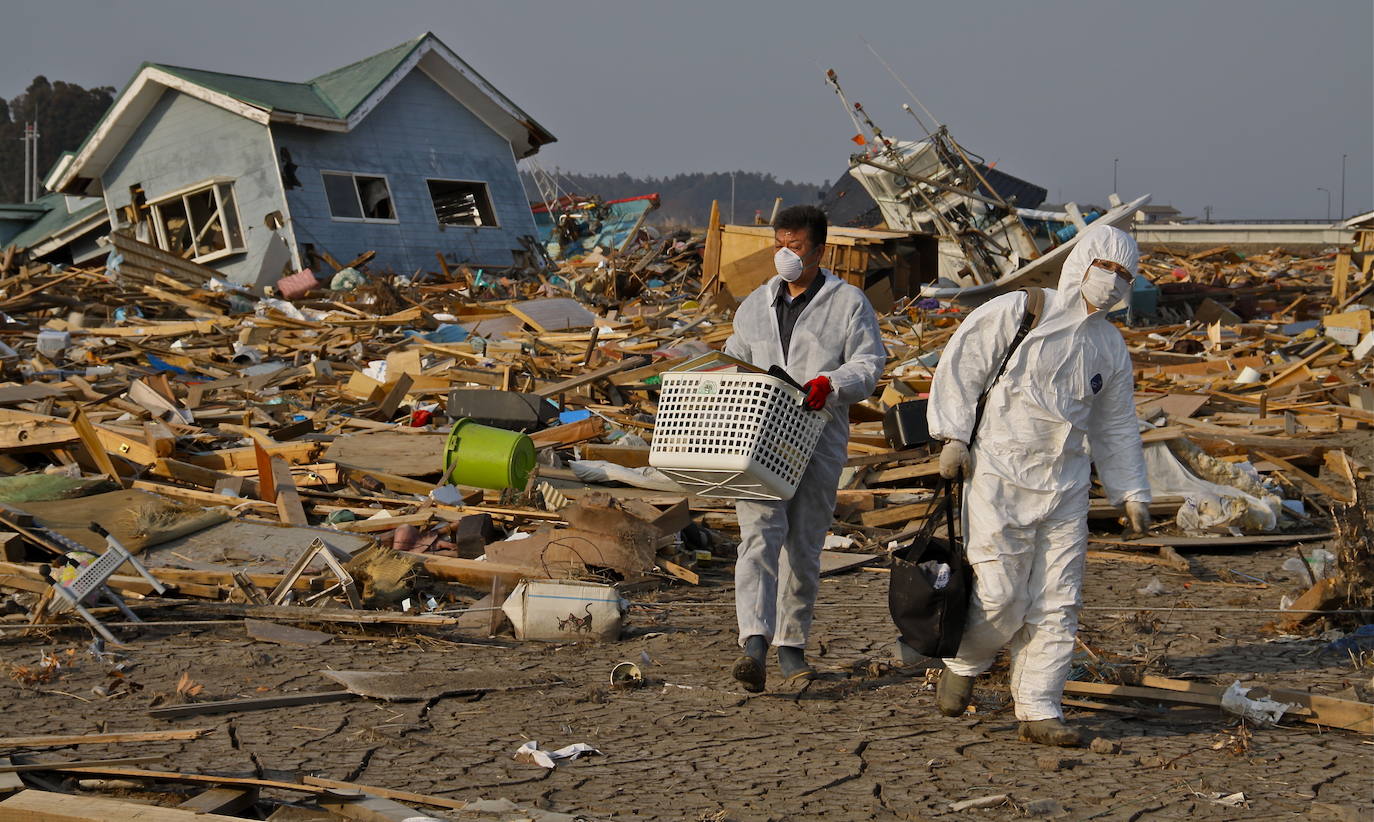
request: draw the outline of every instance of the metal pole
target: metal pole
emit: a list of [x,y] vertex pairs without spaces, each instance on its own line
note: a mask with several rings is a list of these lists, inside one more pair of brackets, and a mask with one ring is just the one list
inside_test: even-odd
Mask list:
[[735,178],[736,174],[733,170],[731,173],[731,203],[730,220],[731,224],[735,224]]
[[30,197],[31,183],[30,178],[31,174],[30,151],[30,138],[31,126],[27,121],[24,125],[23,147],[23,156],[24,178],[22,196],[22,202],[26,203],[31,202]]
[[1317,187],[1317,190],[1325,192],[1326,196],[1326,218],[1329,222],[1331,218],[1331,193],[1329,189],[1322,187]]
[[1119,158],[1114,158],[1113,163],[1113,193],[1119,193],[1117,169],[1118,167]]

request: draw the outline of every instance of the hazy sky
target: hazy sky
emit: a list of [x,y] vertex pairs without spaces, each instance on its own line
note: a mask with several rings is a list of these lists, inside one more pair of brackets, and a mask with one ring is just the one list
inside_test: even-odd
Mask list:
[[720,0],[609,2],[261,0],[7,0],[0,40],[0,96],[13,97],[37,74],[87,85],[124,85],[144,60],[300,81],[431,31],[560,139],[537,156],[541,165],[573,171],[665,175],[685,171],[761,170],[802,182],[832,180],[845,169],[853,127],[822,74],[833,66],[851,100],[860,100],[890,135],[916,138],[919,127],[898,107],[909,98],[864,46],[870,42],[959,141],[1011,173],[1047,187],[1051,199],[1103,200],[1112,187],[1113,158],[1119,158],[1119,187],[1124,196],[1146,193],[1198,216],[1209,203],[1216,218],[1325,217],[1327,187],[1339,211],[1342,153],[1348,154],[1345,188],[1347,214],[1374,209],[1374,3],[1370,0],[1093,0],[744,2]]

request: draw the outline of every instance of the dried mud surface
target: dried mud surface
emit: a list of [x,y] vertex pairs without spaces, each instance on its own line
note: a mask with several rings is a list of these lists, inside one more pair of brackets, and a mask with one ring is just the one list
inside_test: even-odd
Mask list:
[[[0,661],[31,666],[45,650],[77,649],[76,666],[45,685],[0,681],[3,735],[207,727],[216,731],[196,741],[92,746],[36,753],[50,760],[166,754],[154,769],[295,779],[304,773],[465,800],[506,797],[524,805],[599,819],[774,820],[816,819],[1041,818],[1125,820],[1180,819],[1369,819],[1374,743],[1355,734],[1300,725],[1243,731],[1235,720],[1208,709],[1141,706],[1145,715],[1070,708],[1069,717],[1088,735],[1120,743],[1120,753],[1047,749],[1016,741],[1016,725],[996,673],[978,692],[976,710],[958,720],[939,717],[925,672],[893,665],[884,573],[857,571],[824,580],[810,655],[825,675],[803,691],[775,687],[760,696],[742,693],[727,675],[735,651],[731,592],[724,572],[707,573],[700,588],[677,588],[631,611],[631,638],[605,645],[485,647],[455,644],[460,634],[353,634],[310,649],[254,642],[239,625],[144,629],[131,651],[133,693],[102,699],[91,688],[107,682],[107,666],[89,655],[78,632],[0,640]],[[1318,639],[1281,641],[1264,627],[1275,614],[1199,611],[1197,607],[1272,608],[1298,581],[1279,568],[1291,548],[1193,556],[1197,579],[1146,566],[1090,561],[1085,592],[1085,610],[1081,636],[1093,650],[1146,662],[1150,674],[1202,677],[1224,686],[1238,679],[1368,700],[1371,670],[1322,651]],[[173,695],[183,673],[205,688],[196,701],[328,690],[337,687],[316,672],[325,668],[388,671],[504,670],[520,676],[557,675],[563,686],[407,703],[358,701],[161,721],[145,715],[155,698]],[[515,749],[531,738],[547,749],[587,741],[602,753],[549,770],[513,761]],[[640,662],[651,682],[641,690],[612,690],[608,672],[623,659]],[[954,812],[951,802],[999,794],[1010,796],[1001,807]],[[1228,568],[1276,583],[1265,590],[1218,580]],[[1246,808],[1218,805],[1208,796],[1244,792]],[[1154,576],[1169,593],[1139,593]]]

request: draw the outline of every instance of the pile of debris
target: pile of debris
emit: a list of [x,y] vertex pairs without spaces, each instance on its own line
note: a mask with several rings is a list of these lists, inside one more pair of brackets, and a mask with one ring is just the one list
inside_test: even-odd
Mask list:
[[[627,597],[668,585],[698,585],[704,572],[728,569],[738,525],[730,501],[692,495],[648,465],[661,374],[724,345],[736,300],[717,278],[702,276],[706,242],[631,231],[619,244],[558,263],[479,271],[438,258],[441,270],[404,277],[369,270],[369,254],[335,268],[328,287],[312,274],[263,297],[225,283],[210,270],[121,238],[107,268],[18,265],[12,248],[0,258],[0,472],[0,579],[7,636],[46,634],[86,622],[114,643],[138,626],[218,619],[242,620],[251,636],[306,643],[330,630],[392,629],[550,640],[617,639]],[[1240,256],[1219,247],[1193,255],[1157,249],[1141,265],[1153,288],[1136,290],[1118,316],[1137,367],[1137,400],[1160,528],[1132,542],[1115,536],[1117,510],[1098,497],[1092,503],[1094,561],[1132,562],[1191,573],[1185,552],[1335,538],[1339,549],[1329,564],[1302,559],[1311,585],[1295,594],[1284,628],[1292,631],[1329,609],[1369,608],[1368,452],[1350,449],[1374,424],[1369,252]],[[881,319],[890,360],[876,395],[852,409],[850,452],[825,561],[827,572],[874,564],[915,531],[932,511],[938,469],[933,447],[900,424],[927,391],[942,348],[969,308],[901,299]],[[529,437],[536,465],[509,460],[509,481],[479,481],[454,457],[464,420]],[[270,787],[316,794],[319,804],[395,800],[437,804],[386,789],[307,781]],[[195,806],[204,812],[239,807],[262,781],[215,779],[226,793]],[[567,586],[572,603],[549,610],[530,596],[540,586]],[[60,591],[80,583],[111,597],[114,609]],[[80,772],[172,778],[84,764]],[[55,809],[64,799],[31,791],[18,795]],[[10,770],[62,771],[16,758]],[[352,680],[326,698],[364,694]],[[257,699],[268,708],[291,696]]]

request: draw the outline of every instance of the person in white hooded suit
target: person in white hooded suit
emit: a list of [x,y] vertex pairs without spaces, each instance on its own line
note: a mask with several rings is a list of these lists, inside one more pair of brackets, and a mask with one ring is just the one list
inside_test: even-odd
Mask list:
[[743,653],[735,662],[732,674],[749,691],[762,691],[766,681],[765,656],[770,644],[776,647],[779,665],[786,680],[801,681],[815,676],[805,659],[825,537],[833,519],[839,476],[846,460],[849,429],[848,406],[871,396],[887,359],[876,314],[862,291],[819,267],[828,228],[825,214],[813,206],[796,206],[780,211],[774,224],[777,274],[746,297],[735,313],[732,336],[726,342],[724,353],[766,370],[777,365],[808,392],[804,403],[813,410],[827,409],[831,415],[792,499],[783,501],[736,501],[741,536],[735,568],[737,620]]
[[[1065,260],[1057,290],[1046,292],[1042,316],[1011,354],[1001,378],[995,377],[1025,315],[1028,297],[1024,290],[1002,295],[980,306],[965,319],[944,350],[931,387],[927,418],[932,438],[946,441],[939,460],[944,477],[965,476],[963,520],[967,555],[976,573],[968,620],[957,657],[948,659],[937,690],[938,709],[947,716],[962,715],[970,702],[974,678],[989,669],[1001,647],[1011,644],[1011,687],[1022,740],[1072,747],[1080,742],[1078,732],[1063,722],[1061,703],[1074,649],[1086,551],[1090,481],[1093,464],[1111,503],[1123,506],[1134,531],[1148,531],[1150,491],[1135,412],[1132,363],[1123,339],[1104,314],[1129,292],[1140,257],[1135,241],[1123,231],[1104,225],[1088,228]],[[976,408],[985,394],[985,410],[975,433]]]

